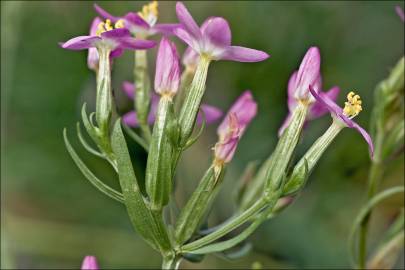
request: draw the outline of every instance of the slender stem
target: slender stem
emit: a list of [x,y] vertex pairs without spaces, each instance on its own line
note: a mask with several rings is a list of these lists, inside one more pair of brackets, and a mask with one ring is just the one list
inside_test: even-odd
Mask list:
[[[382,132],[377,131],[375,141],[375,156],[372,162],[371,167],[369,173],[368,187],[367,196],[367,202],[376,194],[378,184],[382,178],[384,174],[384,167],[380,159],[381,155],[381,151],[383,140],[382,135],[381,137]],[[360,269],[364,269],[366,264],[367,252],[367,239],[368,229],[372,211],[370,211],[367,215],[362,222],[360,226],[358,246],[358,250],[359,254],[358,259],[358,266]]]
[[[367,255],[367,239],[368,229],[372,211],[370,211],[367,215],[362,222],[360,226],[359,239],[359,252],[358,263],[359,269],[364,269],[365,267]],[[377,185],[382,177],[384,172],[383,171],[384,169],[381,163],[373,162],[370,171],[368,188],[367,201],[369,201],[375,194],[377,189]]]
[[134,78],[134,82],[136,90],[134,103],[140,128],[143,136],[148,143],[151,138],[151,132],[148,123],[148,118],[150,106],[150,79],[148,74],[147,59],[147,54],[146,50],[135,50]]
[[163,256],[162,267],[162,269],[172,269],[177,270],[179,267],[181,259],[181,257],[175,256]]
[[184,252],[190,251],[199,248],[212,242],[232,231],[243,224],[267,205],[270,202],[266,199],[262,198],[253,205],[245,211],[239,215],[233,218],[226,223],[220,228],[216,231],[197,240],[185,245],[180,249]]

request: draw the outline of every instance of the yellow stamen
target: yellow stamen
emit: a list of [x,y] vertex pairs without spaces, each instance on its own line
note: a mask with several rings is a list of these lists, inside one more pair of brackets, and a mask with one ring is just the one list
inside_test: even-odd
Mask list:
[[116,29],[125,27],[124,26],[124,21],[121,19],[117,21],[113,27],[111,20],[108,19],[104,22],[100,22],[97,27],[96,35],[99,36],[103,33],[107,31],[113,30],[114,28]]
[[119,28],[124,28],[125,24],[124,26],[124,21],[121,19],[119,20],[115,23],[115,27],[116,29]]
[[152,1],[152,2],[148,4],[143,6],[142,11],[138,12],[138,15],[141,17],[150,24],[152,25],[156,22],[158,15],[158,2],[156,1]]
[[359,95],[357,95],[352,91],[348,93],[347,98],[347,100],[349,101],[345,102],[345,106],[343,110],[343,113],[347,116],[351,118],[352,118],[358,115],[362,110],[362,105],[361,107],[362,102]]

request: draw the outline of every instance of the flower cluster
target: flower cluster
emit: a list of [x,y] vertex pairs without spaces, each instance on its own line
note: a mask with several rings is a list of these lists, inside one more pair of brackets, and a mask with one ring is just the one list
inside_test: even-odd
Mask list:
[[[201,254],[223,251],[236,245],[247,238],[258,225],[280,212],[295,199],[294,195],[303,188],[307,178],[325,150],[344,127],[354,128],[363,136],[369,146],[371,157],[375,149],[368,133],[352,120],[363,110],[361,98],[353,92],[349,93],[343,109],[335,103],[340,90],[337,85],[324,92],[322,84],[320,48],[310,46],[297,70],[293,71],[287,86],[287,97],[288,113],[278,132],[279,140],[274,150],[247,184],[240,196],[237,212],[225,223],[203,234],[199,230],[223,181],[227,167],[235,155],[239,141],[258,111],[258,106],[250,90],[244,91],[230,108],[217,129],[218,141],[214,144],[211,164],[186,203],[180,210],[173,224],[168,224],[164,217],[164,210],[168,206],[178,182],[177,167],[184,151],[196,142],[204,130],[205,124],[213,124],[223,117],[222,109],[203,103],[209,66],[216,61],[259,62],[270,58],[266,52],[245,47],[232,45],[230,27],[226,19],[219,17],[209,17],[199,26],[183,3],[177,2],[175,10],[179,23],[158,24],[158,3],[154,0],[137,12],[129,12],[122,16],[114,16],[98,5],[93,5],[100,18],[96,17],[91,24],[89,35],[79,36],[60,44],[62,48],[72,50],[88,50],[87,65],[97,74],[96,110],[88,116],[84,104],[82,112],[83,123],[89,136],[98,148],[94,149],[82,136],[78,123],[78,137],[84,148],[91,153],[108,161],[118,175],[121,190],[115,190],[96,177],[73,149],[64,130],[65,144],[74,161],[89,181],[103,193],[125,205],[134,228],[149,245],[162,254],[164,269],[178,268],[179,260],[193,254]],[[111,71],[112,61],[122,56],[124,50],[134,50],[134,80],[122,82],[122,89],[135,106],[113,122],[116,107],[111,85]],[[329,112],[332,116],[332,125],[308,150],[290,171],[290,165],[294,163],[293,156],[306,123]],[[133,167],[123,130],[148,152],[144,180],[138,181]],[[149,37],[160,34],[153,85],[149,78],[147,51],[158,44]],[[238,236],[224,242],[213,243],[246,223],[251,223]],[[99,269],[95,257],[87,256],[83,262],[82,269]],[[176,38],[185,43],[187,47],[181,58],[174,42]],[[140,181],[145,184],[143,190],[139,186]]]

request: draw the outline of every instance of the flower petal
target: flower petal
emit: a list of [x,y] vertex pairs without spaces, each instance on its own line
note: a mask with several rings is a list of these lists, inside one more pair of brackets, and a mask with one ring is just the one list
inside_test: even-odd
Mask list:
[[405,22],[405,17],[404,12],[400,6],[396,6],[395,9],[397,14],[400,18],[402,21],[403,22]]
[[119,20],[121,18],[117,17],[116,17],[112,15],[99,6],[100,5],[94,4],[94,7],[97,13],[102,17],[106,19],[110,19],[113,22],[115,22]]
[[[204,114],[207,125],[213,123],[222,117],[223,113],[219,108],[210,105],[204,104],[201,105],[201,110]],[[197,117],[197,124],[201,124],[203,120],[203,117],[201,113],[199,113]]]
[[95,36],[97,32],[98,28],[98,26],[102,21],[99,17],[95,17],[92,22],[89,33],[90,33],[90,36]]
[[320,63],[321,61],[319,49],[316,47],[311,47],[307,52],[304,57],[300,65],[297,75],[295,89],[296,87],[295,97],[299,99],[304,99],[308,98],[309,93],[308,92],[308,88],[310,84],[314,89],[314,90],[319,91],[319,82],[315,83],[320,79]]
[[160,43],[156,63],[156,70],[154,84],[155,91],[160,94],[167,92],[173,95],[177,92],[179,86],[180,78],[180,69],[179,58],[175,44],[167,39],[166,37],[163,37]]
[[92,48],[96,42],[101,40],[101,38],[97,36],[79,36],[69,40],[64,43],[61,44],[61,47],[65,49],[76,50],[80,50]]
[[174,30],[182,26],[179,24],[156,24],[153,28],[154,32],[162,33],[163,34],[168,35],[172,35],[174,34]]
[[250,91],[246,90],[235,102],[229,110],[226,117],[220,125],[217,130],[219,137],[223,137],[227,132],[229,128],[230,124],[229,120],[232,118],[228,117],[232,114],[235,114],[238,121],[239,129],[239,135],[241,136],[244,132],[247,126],[255,116],[257,112],[257,104],[254,100],[252,95]]
[[184,66],[195,67],[197,66],[199,59],[199,54],[191,47],[187,47],[182,57],[182,62]]
[[119,28],[115,29],[101,33],[101,37],[103,38],[110,39],[114,40],[127,37],[131,37],[131,35],[128,29],[124,28]]
[[90,69],[96,71],[98,68],[99,61],[99,57],[98,52],[96,48],[89,48],[88,51],[87,64],[89,68]]
[[201,40],[201,33],[200,29],[183,3],[179,2],[177,2],[176,7],[176,13],[179,20],[182,25],[185,29],[194,39]]
[[369,147],[370,156],[373,157],[374,153],[374,146],[372,140],[370,136],[367,132],[366,130],[365,130],[361,127],[355,122],[353,120],[353,124],[352,128],[356,129],[363,137],[367,143]]
[[134,99],[135,91],[136,90],[134,84],[128,81],[124,81],[122,84],[122,88],[123,90],[130,99]]
[[288,93],[287,102],[289,111],[292,112],[296,106],[297,102],[297,101],[294,96],[295,90],[295,82],[297,74],[297,71],[295,71],[290,77],[289,81],[288,82]]
[[236,46],[229,46],[224,53],[220,58],[223,60],[237,61],[240,62],[259,62],[267,59],[269,56],[268,54],[262,51],[257,50],[244,47]]
[[201,31],[205,44],[205,49],[209,51],[209,47],[221,47],[225,48],[231,45],[231,31],[228,22],[224,18],[218,17],[211,17],[206,20],[201,27]]
[[118,41],[120,45],[120,47],[125,49],[140,50],[148,49],[152,48],[156,46],[156,42],[151,40],[137,39],[136,39],[132,37],[127,37],[125,38],[120,38]]
[[111,50],[110,57],[111,58],[117,58],[121,56],[123,54],[124,50],[121,48],[118,48],[114,49],[112,52]]
[[195,51],[200,52],[200,47],[197,41],[184,29],[180,27],[181,28],[178,28],[174,29],[174,34],[183,41],[189,46],[193,48]]
[[[311,108],[309,112],[308,119],[312,120],[313,119],[320,117],[329,111],[328,110],[324,105],[317,101],[311,106]],[[336,86],[333,86],[329,91],[324,93],[327,97],[333,101],[336,101],[338,95],[340,91],[340,88]]]
[[95,256],[86,256],[83,261],[81,266],[81,270],[98,270],[99,268],[97,261]]
[[[140,16],[136,13],[130,12],[123,17],[124,20],[128,25],[129,23],[128,28],[134,27],[139,27],[145,29],[149,29],[150,27],[148,23]],[[127,25],[124,26],[127,27]]]

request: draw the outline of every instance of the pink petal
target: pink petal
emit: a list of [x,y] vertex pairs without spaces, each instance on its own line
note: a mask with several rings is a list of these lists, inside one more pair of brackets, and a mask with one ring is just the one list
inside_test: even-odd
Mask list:
[[[201,106],[201,110],[203,111],[205,118],[207,124],[213,123],[222,117],[223,113],[221,110],[213,106],[205,104],[202,104]],[[203,117],[200,112],[197,117],[197,124],[201,124],[203,119]]]
[[135,91],[135,87],[133,83],[126,81],[124,83],[123,81],[122,88],[123,90],[130,99],[134,99]]
[[195,51],[200,52],[200,48],[199,44],[187,31],[182,28],[178,28],[174,29],[174,34],[183,41],[189,46],[193,48]]
[[[308,117],[310,120],[320,117],[329,111],[328,110],[322,103],[321,103],[317,101],[311,106],[311,108]],[[334,86],[327,92],[325,92],[325,95],[330,99],[335,102],[340,91],[340,88],[336,86]]]
[[65,49],[75,50],[79,50],[88,49],[94,47],[96,42],[101,40],[101,38],[97,36],[80,36],[73,38],[64,43],[61,44],[61,47]]
[[101,33],[101,37],[106,39],[110,39],[114,40],[127,37],[131,37],[131,35],[128,29],[124,28],[117,28],[119,29],[115,29]]
[[316,47],[311,47],[307,52],[304,57],[300,65],[297,75],[295,89],[296,87],[295,97],[301,99],[305,99],[309,96],[308,89],[310,85],[315,88],[316,92],[320,90],[316,84],[316,81],[319,80],[320,70],[320,61],[321,61],[319,49]]
[[98,270],[99,268],[97,261],[95,256],[86,256],[83,261],[81,266],[81,270]]
[[115,22],[119,20],[121,18],[117,17],[116,17],[112,15],[96,4],[94,4],[94,7],[97,13],[102,17],[106,19],[110,19],[113,22]]
[[153,26],[153,28],[156,32],[161,33],[167,35],[172,35],[174,34],[174,30],[180,27],[182,25],[178,24],[157,24]]
[[368,144],[370,156],[373,157],[374,153],[374,146],[372,140],[370,136],[367,132],[366,130],[365,130],[361,127],[355,122],[353,120],[353,123],[352,128],[353,128],[360,132],[360,133],[363,137],[367,143]]
[[288,82],[288,93],[287,102],[289,111],[292,112],[296,106],[297,102],[296,98],[294,96],[295,90],[295,82],[297,75],[297,71],[295,71],[290,77],[289,81]]
[[224,18],[218,17],[211,17],[206,20],[201,27],[201,30],[205,44],[205,46],[210,47],[227,47],[231,45],[231,31],[228,22]]
[[[123,18],[128,25],[128,28],[138,27],[144,30],[145,29],[149,29],[150,27],[150,25],[140,16],[137,13],[129,12]],[[127,25],[124,26],[127,27]]]
[[185,6],[182,2],[177,2],[176,7],[176,13],[178,18],[180,22],[187,31],[194,39],[201,40],[201,33],[200,29]]
[[90,33],[90,36],[95,36],[98,29],[98,25],[103,21],[98,17],[95,17],[92,22],[89,33]]
[[137,39],[136,39],[132,37],[125,37],[127,38],[122,38],[118,39],[118,41],[121,47],[125,49],[142,50],[148,49],[152,48],[156,46],[156,42],[151,40]]
[[268,54],[262,51],[257,50],[244,47],[236,46],[229,46],[221,57],[222,60],[228,60],[242,62],[259,62],[267,59],[269,56]]
[[166,37],[163,37],[160,43],[159,49],[156,62],[156,71],[154,85],[156,92],[161,94],[164,92],[169,92],[174,95],[177,91],[179,86],[180,78],[180,69],[179,58],[175,44],[167,39]]

